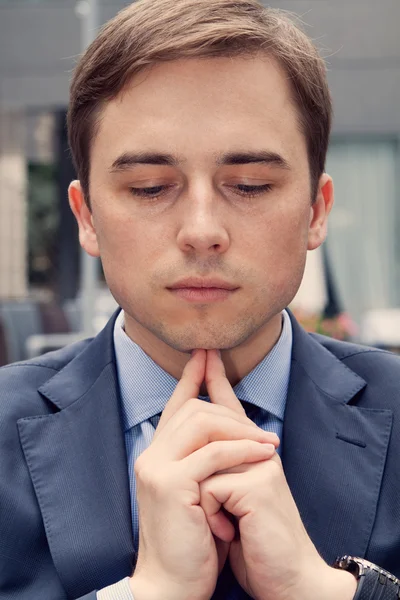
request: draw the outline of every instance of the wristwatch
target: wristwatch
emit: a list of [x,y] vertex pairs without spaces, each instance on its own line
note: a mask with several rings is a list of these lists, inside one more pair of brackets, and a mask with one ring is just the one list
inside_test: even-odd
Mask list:
[[357,590],[353,600],[400,600],[400,581],[394,575],[365,559],[346,555],[337,559],[332,567],[345,570],[353,574],[358,581]]

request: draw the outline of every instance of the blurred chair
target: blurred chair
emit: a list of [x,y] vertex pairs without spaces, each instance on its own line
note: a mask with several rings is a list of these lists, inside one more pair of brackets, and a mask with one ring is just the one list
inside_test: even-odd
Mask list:
[[[38,350],[42,345],[28,341],[36,336],[59,335],[68,336],[71,330],[68,320],[62,307],[54,302],[39,302],[32,300],[9,300],[0,302],[0,365],[24,360],[42,352],[33,352],[33,348]],[[66,336],[63,340],[63,346],[70,341]],[[55,341],[53,339],[50,344],[52,350]],[[70,340],[75,341],[75,338]]]
[[68,345],[83,340],[89,336],[83,332],[79,333],[73,332],[69,333],[38,334],[29,336],[29,337],[26,341],[26,352],[27,358],[33,358],[48,352],[60,349]]
[[43,302],[38,304],[38,308],[41,322],[41,330],[30,336],[26,339],[25,346],[25,353],[27,358],[33,358],[44,353],[59,349],[67,345],[88,337],[83,332],[79,332],[79,307],[74,306],[75,312],[75,322],[70,322],[63,307],[54,302]]
[[[25,300],[9,300],[0,302],[0,366],[8,363],[21,361],[67,345],[93,335],[92,333],[81,331],[81,302],[79,298],[66,302],[63,307],[54,302],[40,302],[29,299]],[[118,306],[107,288],[98,290],[93,313],[93,331],[96,333],[102,329],[111,315]]]
[[27,357],[25,346],[26,339],[30,336],[40,332],[42,327],[39,311],[37,306],[33,301],[27,300],[2,301],[0,305],[0,316],[4,331],[4,337],[8,362],[13,362],[23,360]]
[[79,299],[72,299],[66,301],[63,306],[64,313],[68,323],[69,329],[72,332],[79,332],[81,328],[81,319],[82,321],[81,312],[81,303]]
[[40,302],[38,305],[41,322],[41,331],[45,334],[64,334],[70,332],[71,328],[63,308],[58,304],[54,302]]

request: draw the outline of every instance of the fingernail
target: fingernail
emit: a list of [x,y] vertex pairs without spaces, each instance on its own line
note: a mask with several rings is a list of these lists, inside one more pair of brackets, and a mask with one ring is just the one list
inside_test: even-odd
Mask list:
[[265,451],[271,454],[275,453],[275,446],[273,444],[267,443],[265,444],[263,444],[263,446],[265,449]]
[[277,435],[276,437],[276,443],[271,442],[271,436],[273,435],[272,432],[263,430],[263,436],[264,438],[269,440],[269,443],[275,447],[276,447],[281,443]]

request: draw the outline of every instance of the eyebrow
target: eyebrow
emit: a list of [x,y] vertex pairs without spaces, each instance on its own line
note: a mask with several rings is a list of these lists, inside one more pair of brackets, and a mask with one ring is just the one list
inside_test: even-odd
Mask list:
[[143,152],[135,153],[126,152],[115,159],[111,166],[110,171],[113,172],[117,172],[127,170],[137,165],[143,164],[158,165],[177,166],[184,161],[183,159],[169,154],[156,153],[152,152],[146,153]]
[[[110,173],[115,173],[128,170],[138,165],[160,165],[176,167],[186,162],[185,158],[163,153],[149,152],[142,152],[136,153],[126,152],[115,159],[110,168]],[[277,153],[269,151],[241,151],[215,155],[215,161],[218,166],[227,165],[258,164],[271,165],[278,168],[289,170],[290,166],[287,160]]]

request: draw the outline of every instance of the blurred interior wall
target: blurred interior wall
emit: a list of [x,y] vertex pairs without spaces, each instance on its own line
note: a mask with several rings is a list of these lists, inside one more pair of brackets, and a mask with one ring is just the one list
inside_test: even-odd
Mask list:
[[26,244],[26,196],[27,174],[25,152],[26,127],[24,110],[2,109],[0,111],[0,299],[25,297],[27,289]]

